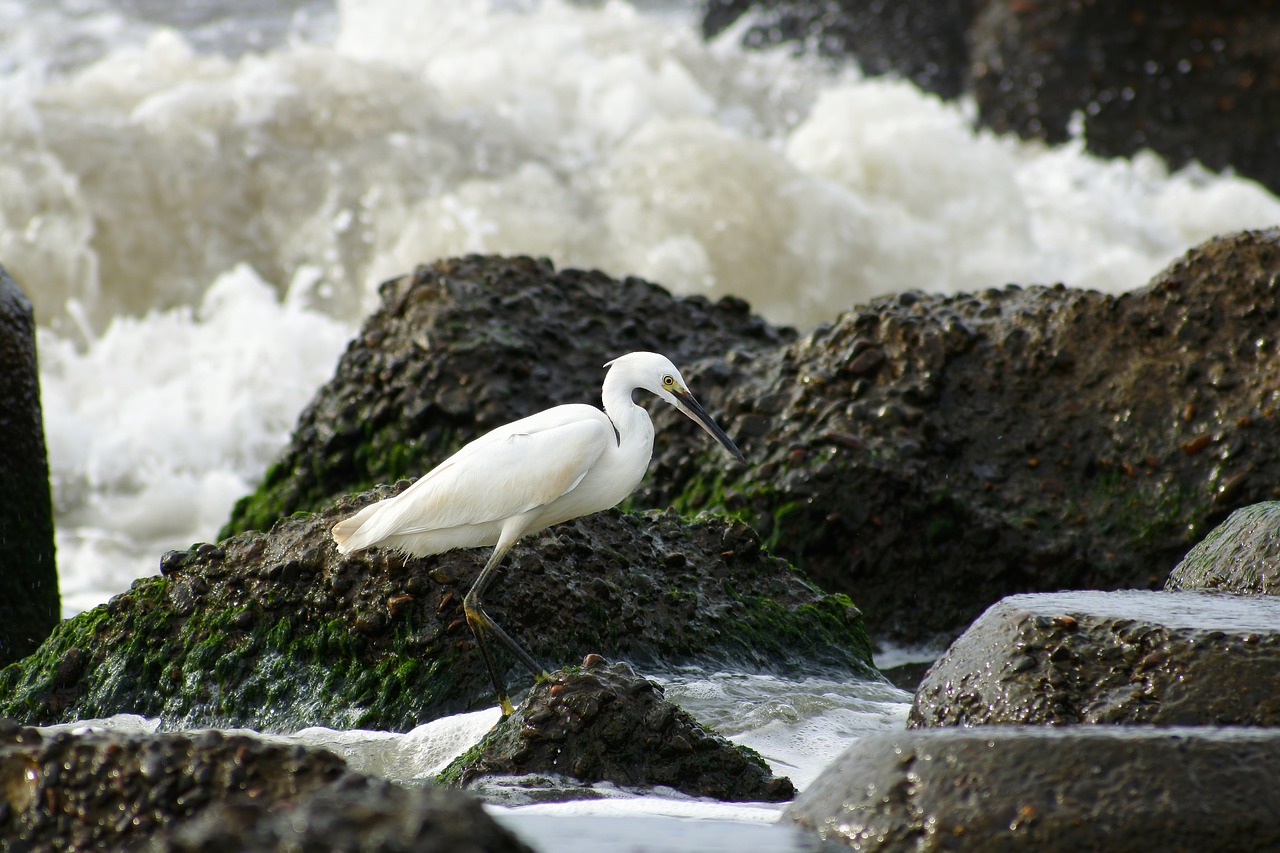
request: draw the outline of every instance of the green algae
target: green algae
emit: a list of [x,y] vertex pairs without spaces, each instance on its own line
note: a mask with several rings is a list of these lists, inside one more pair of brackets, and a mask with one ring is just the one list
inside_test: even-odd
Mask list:
[[[407,637],[396,638],[379,654],[362,656],[348,625],[338,619],[310,625],[289,617],[264,618],[249,605],[213,612],[196,611],[184,620],[167,608],[163,600],[168,582],[161,577],[137,581],[127,594],[63,622],[35,654],[0,671],[0,714],[32,725],[129,713],[160,718],[164,727],[249,726],[266,731],[287,731],[309,725],[407,730],[422,721],[432,704],[447,704],[457,688],[453,656],[437,654],[424,661],[407,649]],[[245,613],[255,618],[249,630],[234,627],[245,622]]]

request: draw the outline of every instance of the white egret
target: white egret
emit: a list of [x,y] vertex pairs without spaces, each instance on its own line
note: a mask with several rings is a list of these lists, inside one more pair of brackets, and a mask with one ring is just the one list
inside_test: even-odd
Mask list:
[[689,416],[740,461],[746,463],[743,454],[693,397],[676,367],[664,355],[637,351],[608,362],[602,393],[604,412],[587,404],[561,405],[504,425],[467,444],[400,494],[368,506],[332,527],[332,535],[343,555],[377,545],[415,556],[425,556],[459,548],[493,546],[492,554],[464,599],[464,612],[492,681],[504,716],[514,711],[489,644],[493,635],[540,680],[549,676],[483,609],[482,597],[495,578],[501,559],[519,538],[565,521],[613,507],[632,492],[642,480],[652,455],[654,429],[647,411],[633,400],[634,390],[648,390]]

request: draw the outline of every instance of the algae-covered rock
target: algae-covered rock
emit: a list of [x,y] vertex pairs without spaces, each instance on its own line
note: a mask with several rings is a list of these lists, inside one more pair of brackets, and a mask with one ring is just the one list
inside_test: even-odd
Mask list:
[[92,731],[44,736],[36,730],[0,720],[0,848],[16,850],[114,849],[246,853],[283,850],[434,851],[453,853],[527,853],[530,849],[485,814],[478,800],[444,788],[408,789],[348,770],[341,759],[323,750],[268,744],[251,737],[217,733],[134,735]]
[[[471,257],[443,260],[381,286],[382,305],[366,322],[341,359],[332,380],[319,390],[299,419],[290,446],[266,474],[258,489],[238,503],[222,536],[250,529],[267,529],[276,519],[298,511],[318,511],[345,494],[425,473],[466,442],[495,427],[563,402],[599,403],[605,362],[633,350],[652,350],[670,356],[699,393],[703,392],[695,362],[710,358],[722,361],[728,351],[746,352],[794,339],[793,331],[775,328],[750,314],[744,301],[727,298],[713,304],[702,298],[675,298],[658,286],[633,278],[615,280],[599,272],[554,269],[549,263],[528,258]],[[662,437],[705,452],[692,424]]]
[[1191,592],[1141,591],[1085,591],[1011,596],[991,606],[935,663],[917,689],[907,725],[914,727],[959,725],[1112,723],[1172,725],[1280,725],[1280,599]]
[[[0,713],[34,724],[132,713],[160,717],[167,727],[246,726],[265,731],[287,731],[310,725],[406,730],[424,721],[492,703],[492,688],[463,615],[462,600],[489,552],[483,548],[412,560],[376,549],[343,558],[332,544],[328,530],[337,520],[408,485],[404,483],[340,502],[317,515],[301,515],[279,522],[266,534],[255,532],[165,555],[159,577],[140,579],[125,593],[60,625],[35,654],[0,672]],[[506,559],[507,571],[486,596],[487,609],[521,645],[550,667],[599,651],[659,668],[694,662],[776,672],[819,666],[873,678],[869,645],[859,612],[846,597],[822,594],[784,563],[762,551],[755,533],[737,521],[710,519],[688,522],[673,514],[627,514],[611,511],[570,522],[523,540]],[[507,680],[512,688],[532,681],[514,662]]]
[[1280,847],[1280,790],[1273,782],[1280,769],[1280,730],[1238,727],[1024,727],[942,728],[862,736],[789,806],[783,819],[815,831],[834,848],[891,853],[902,851],[1034,851],[1038,853],[1181,851],[1271,850]]
[[680,708],[667,701],[660,686],[636,674],[624,664],[607,665],[598,655],[584,660],[584,667],[552,673],[548,681],[538,684],[515,713],[499,722],[476,746],[450,764],[439,776],[441,783],[468,787],[486,776],[566,775],[585,783],[607,782],[626,787],[667,786],[691,795],[733,801],[784,801],[794,797],[794,787],[786,777],[775,777],[761,756],[706,729]]
[[1186,557],[1173,569],[1165,585],[1167,590],[1218,590],[1226,592],[1271,595],[1280,594],[1280,502],[1269,501],[1242,508],[1233,513],[1187,553]]

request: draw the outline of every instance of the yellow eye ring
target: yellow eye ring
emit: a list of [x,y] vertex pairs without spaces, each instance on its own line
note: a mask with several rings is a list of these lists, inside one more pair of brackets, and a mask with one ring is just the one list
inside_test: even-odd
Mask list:
[[670,375],[664,375],[663,382],[664,386],[669,387],[673,387],[675,383],[674,378]]

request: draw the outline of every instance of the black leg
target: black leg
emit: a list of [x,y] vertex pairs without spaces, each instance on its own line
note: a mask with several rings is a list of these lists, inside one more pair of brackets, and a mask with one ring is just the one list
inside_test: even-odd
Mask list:
[[514,708],[508,696],[490,644],[490,634],[498,639],[537,679],[542,680],[549,677],[545,670],[534,661],[533,657],[518,644],[484,611],[482,601],[483,594],[496,578],[498,567],[507,549],[499,546],[494,551],[477,579],[464,598],[464,613],[494,686],[503,716],[511,715]]

